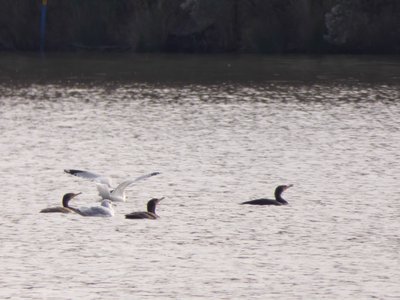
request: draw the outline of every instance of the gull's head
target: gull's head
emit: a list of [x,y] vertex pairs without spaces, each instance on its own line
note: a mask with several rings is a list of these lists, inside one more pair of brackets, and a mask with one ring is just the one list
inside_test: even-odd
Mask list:
[[113,206],[113,204],[110,200],[106,199],[104,200],[102,200],[101,205],[102,206],[108,208],[110,208],[110,210]]

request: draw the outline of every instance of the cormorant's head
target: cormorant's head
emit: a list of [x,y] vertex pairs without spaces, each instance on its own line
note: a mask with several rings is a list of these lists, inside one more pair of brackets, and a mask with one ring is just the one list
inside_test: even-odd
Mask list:
[[150,202],[155,205],[157,205],[160,201],[164,199],[166,197],[162,197],[160,198],[154,198],[150,199],[148,203],[150,203]]
[[147,206],[148,213],[149,212],[155,213],[155,209],[157,204],[162,200],[165,198],[163,197],[159,198],[152,198],[152,199],[148,201]]
[[276,188],[275,193],[275,194],[279,195],[289,188],[293,186],[293,184],[288,184],[290,185],[281,185]]
[[62,202],[64,207],[68,207],[68,202],[73,198],[81,194],[81,192],[77,193],[68,193],[63,196],[63,198]]

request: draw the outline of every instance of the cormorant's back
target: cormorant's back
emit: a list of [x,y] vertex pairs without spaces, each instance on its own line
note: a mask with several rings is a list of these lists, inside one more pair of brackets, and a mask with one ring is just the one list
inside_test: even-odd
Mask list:
[[257,200],[252,200],[241,203],[242,204],[262,205],[275,205],[280,206],[278,205],[283,205],[283,204],[275,200],[269,199],[255,199]]

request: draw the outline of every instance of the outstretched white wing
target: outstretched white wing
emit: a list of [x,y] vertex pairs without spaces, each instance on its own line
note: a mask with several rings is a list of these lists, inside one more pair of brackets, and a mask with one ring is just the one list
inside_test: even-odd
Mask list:
[[99,196],[103,199],[110,199],[111,196],[110,193],[109,189],[107,185],[98,183],[99,184],[96,184],[97,189],[99,193]]
[[155,172],[148,174],[135,178],[137,179],[132,179],[124,181],[120,184],[112,191],[111,195],[115,197],[123,197],[125,189],[129,186],[137,182],[151,177],[156,175],[161,174],[158,172]]
[[111,188],[112,184],[111,178],[88,171],[72,169],[65,169],[64,172],[79,177],[87,179],[94,181],[98,183],[104,184]]

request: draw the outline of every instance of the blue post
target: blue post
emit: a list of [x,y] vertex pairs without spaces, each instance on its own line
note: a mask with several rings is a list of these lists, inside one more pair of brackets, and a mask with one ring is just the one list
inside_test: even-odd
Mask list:
[[44,51],[45,45],[45,37],[46,23],[47,5],[47,0],[42,0],[41,10],[40,29],[40,50],[43,54]]

